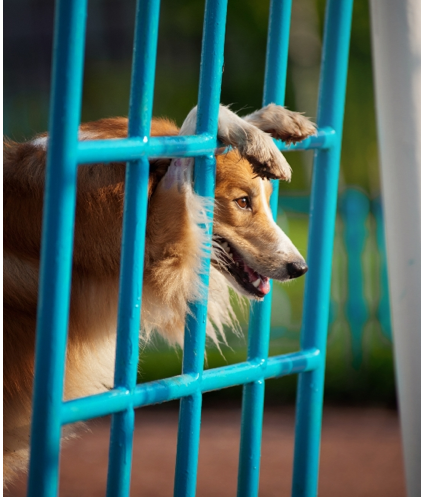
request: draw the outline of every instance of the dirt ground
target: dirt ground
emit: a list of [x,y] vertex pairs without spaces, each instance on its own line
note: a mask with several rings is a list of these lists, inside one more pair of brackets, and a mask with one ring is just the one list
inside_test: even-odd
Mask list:
[[[402,453],[397,414],[394,410],[367,408],[350,408],[326,407],[324,413],[321,454],[319,496],[405,496]],[[175,459],[178,411],[164,406],[137,410],[131,489],[131,496],[172,496]],[[207,408],[203,410],[200,454],[198,474],[197,496],[236,496],[236,489],[240,420],[240,408]],[[79,439],[66,443],[62,453],[60,487],[60,496],[105,496],[108,451],[109,417],[90,423],[90,432],[84,433]],[[259,496],[290,496],[294,431],[294,408],[277,407],[266,409],[263,434],[260,488]],[[11,487],[3,496],[25,496],[26,485],[24,476],[22,482]]]

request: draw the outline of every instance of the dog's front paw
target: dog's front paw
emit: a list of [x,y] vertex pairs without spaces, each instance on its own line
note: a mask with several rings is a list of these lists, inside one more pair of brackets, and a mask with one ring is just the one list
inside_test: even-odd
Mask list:
[[290,111],[286,109],[283,109],[284,124],[281,128],[273,130],[273,133],[269,132],[274,138],[278,138],[288,144],[299,142],[312,135],[315,135],[317,130],[315,124],[311,122],[308,118],[301,113]]
[[224,106],[220,106],[218,125],[218,139],[225,145],[229,145],[236,148],[241,156],[248,160],[251,164],[256,175],[264,178],[290,180],[291,176],[291,170],[286,160],[273,141],[270,135],[266,133],[252,122],[241,118]]
[[298,142],[303,140],[309,136],[315,134],[317,130],[315,124],[311,122],[308,118],[301,113],[291,111],[281,106],[270,104],[269,105],[243,118],[243,119],[252,124],[261,130],[270,134],[273,138],[280,139],[288,144]]

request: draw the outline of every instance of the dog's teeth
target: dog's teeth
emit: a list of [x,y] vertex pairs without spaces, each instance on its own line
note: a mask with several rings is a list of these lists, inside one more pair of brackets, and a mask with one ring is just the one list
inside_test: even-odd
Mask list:
[[229,256],[231,253],[231,249],[228,243],[228,241],[227,243],[226,241],[222,243],[221,246]]
[[261,279],[260,278],[256,279],[253,283],[252,281],[252,285],[256,288],[260,285],[261,281]]

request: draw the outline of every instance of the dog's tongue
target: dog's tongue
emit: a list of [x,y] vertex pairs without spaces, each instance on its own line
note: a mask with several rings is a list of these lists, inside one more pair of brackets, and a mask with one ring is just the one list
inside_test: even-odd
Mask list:
[[270,290],[270,285],[269,278],[267,277],[261,277],[261,282],[258,288],[264,295],[268,294]]
[[248,274],[250,281],[250,282],[254,282],[255,280],[259,278],[260,282],[257,288],[262,294],[268,294],[270,290],[270,286],[269,279],[268,277],[265,277],[259,274],[250,267],[244,262],[244,269],[247,274]]

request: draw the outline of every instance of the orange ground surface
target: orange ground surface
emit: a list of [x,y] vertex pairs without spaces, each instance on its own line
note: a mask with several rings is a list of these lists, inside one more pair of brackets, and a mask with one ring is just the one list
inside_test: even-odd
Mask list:
[[[325,407],[321,455],[319,496],[405,496],[402,453],[397,413],[392,410],[368,408]],[[177,432],[178,411],[164,406],[138,410],[136,424],[131,492],[131,496],[172,496]],[[197,496],[236,496],[236,489],[240,420],[240,409],[230,408],[208,408],[203,411],[201,442],[197,492]],[[91,432],[84,433],[79,439],[66,443],[62,453],[60,489],[60,496],[105,496],[108,449],[109,419],[105,418],[89,424]],[[266,410],[263,435],[260,489],[259,496],[289,496],[292,468],[294,416],[294,410],[289,407],[272,407]],[[12,486],[3,496],[24,496],[26,485],[24,476],[21,482]]]

